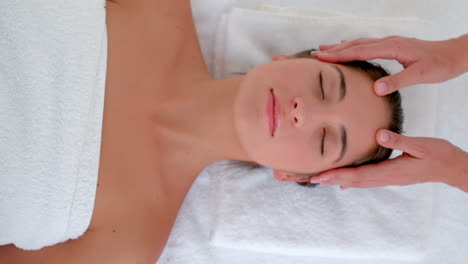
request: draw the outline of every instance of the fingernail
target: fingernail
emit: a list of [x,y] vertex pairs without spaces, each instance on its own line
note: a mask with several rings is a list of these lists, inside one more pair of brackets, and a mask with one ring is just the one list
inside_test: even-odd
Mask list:
[[328,57],[330,54],[326,52],[321,52],[317,54],[317,56],[322,57]]
[[310,180],[311,183],[320,183],[330,180],[330,177],[328,176],[323,176],[319,177],[312,177]]
[[316,177],[315,178],[311,178],[310,181],[312,183],[320,183],[320,178]]
[[381,142],[388,142],[389,138],[389,134],[386,132],[380,132],[379,139]]
[[311,54],[312,56],[316,56],[320,54],[320,51],[312,51]]
[[388,88],[386,84],[384,82],[380,82],[376,84],[377,88],[377,93],[381,95],[382,95],[387,92]]
[[301,178],[294,180],[297,182],[306,183],[310,181],[309,178]]
[[320,181],[326,181],[330,180],[330,176],[321,176],[320,179]]

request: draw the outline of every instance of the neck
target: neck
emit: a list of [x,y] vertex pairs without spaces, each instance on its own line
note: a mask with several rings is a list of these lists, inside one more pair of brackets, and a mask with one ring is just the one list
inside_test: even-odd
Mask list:
[[186,85],[182,87],[178,87],[170,97],[171,99],[164,102],[159,108],[156,124],[171,148],[176,149],[178,153],[190,154],[190,162],[198,171],[216,161],[229,159],[236,160],[248,160],[247,156],[244,152],[238,138],[234,123],[234,103],[240,83],[243,79],[243,75],[239,77],[219,80],[211,80],[193,85]]

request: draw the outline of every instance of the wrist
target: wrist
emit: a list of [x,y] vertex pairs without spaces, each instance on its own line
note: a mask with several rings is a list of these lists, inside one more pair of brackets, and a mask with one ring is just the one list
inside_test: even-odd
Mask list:
[[457,164],[454,164],[455,170],[452,176],[445,183],[452,186],[460,189],[468,193],[468,153],[463,151],[461,151],[461,155],[458,160]]
[[468,153],[465,152],[464,158],[461,171],[460,174],[460,186],[459,188],[468,193]]

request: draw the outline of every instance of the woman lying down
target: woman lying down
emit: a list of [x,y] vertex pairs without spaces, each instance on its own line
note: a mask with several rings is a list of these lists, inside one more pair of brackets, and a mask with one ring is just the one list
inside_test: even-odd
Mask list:
[[88,193],[95,198],[91,219],[83,219],[82,235],[75,240],[65,234],[60,240],[42,245],[34,250],[22,250],[28,246],[18,245],[14,237],[0,248],[0,263],[155,263],[163,250],[178,211],[192,183],[203,168],[216,161],[229,159],[251,162],[273,168],[275,179],[305,182],[313,174],[333,168],[376,162],[389,158],[391,151],[378,146],[374,136],[379,128],[386,128],[399,133],[402,125],[401,99],[397,92],[385,97],[376,96],[371,88],[374,81],[387,74],[383,69],[366,62],[353,62],[345,64],[331,64],[312,59],[308,51],[289,57],[275,57],[273,61],[256,67],[246,74],[233,78],[214,80],[205,67],[191,15],[190,0],[116,0],[107,2],[108,57],[103,127],[97,186]]

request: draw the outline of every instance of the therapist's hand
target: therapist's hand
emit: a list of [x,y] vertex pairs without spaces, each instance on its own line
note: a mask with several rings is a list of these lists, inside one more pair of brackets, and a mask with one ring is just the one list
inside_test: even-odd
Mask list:
[[428,182],[443,182],[466,192],[468,192],[468,153],[453,145],[449,142],[442,139],[417,137],[409,137],[401,135],[386,130],[382,130],[377,133],[377,140],[379,144],[385,147],[403,151],[403,154],[397,158],[386,160],[377,164],[365,165],[353,168],[343,168],[333,169],[311,178],[311,183],[320,183],[320,185],[340,185],[342,190],[349,188],[364,188],[385,186],[392,185],[407,185]]
[[320,51],[311,52],[311,54],[323,61],[332,62],[341,62],[357,60],[386,59],[395,59],[406,69],[391,76],[383,77],[374,84],[374,90],[379,95],[384,95],[408,86],[423,83],[435,83],[448,80],[468,71],[468,34],[458,38],[442,41],[426,41],[413,38],[394,36],[377,39],[359,39],[351,41],[344,41],[340,44],[332,45],[320,45]]

